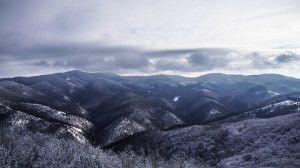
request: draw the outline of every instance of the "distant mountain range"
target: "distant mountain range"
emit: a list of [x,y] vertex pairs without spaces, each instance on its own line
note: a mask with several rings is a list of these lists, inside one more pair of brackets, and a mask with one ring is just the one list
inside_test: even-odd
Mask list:
[[252,75],[247,76],[241,75],[209,74],[193,78],[173,75],[133,76],[124,76],[108,73],[88,73],[75,70],[69,72],[30,77],[21,77],[0,79],[0,125],[19,125],[31,130],[53,134],[63,137],[75,138],[82,142],[88,141],[103,147],[112,147],[116,144],[128,142],[128,138],[156,134],[155,131],[171,132],[180,129],[195,128],[191,125],[225,123],[256,117],[261,118],[268,118],[293,113],[300,112],[300,79],[274,74]]

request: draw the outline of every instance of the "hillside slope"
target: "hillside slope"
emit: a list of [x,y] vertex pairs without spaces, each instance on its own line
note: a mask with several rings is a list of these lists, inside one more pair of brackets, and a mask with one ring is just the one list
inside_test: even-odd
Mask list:
[[116,150],[120,150],[128,146],[134,150],[144,149],[146,151],[157,150],[164,156],[170,157],[174,154],[179,153],[195,158],[210,166],[223,167],[300,167],[300,157],[299,153],[300,149],[300,112],[294,114],[286,115],[273,118],[263,119],[252,118],[238,122],[229,123],[214,125],[197,125],[166,131],[154,131],[130,137],[124,140],[113,144],[107,147]]

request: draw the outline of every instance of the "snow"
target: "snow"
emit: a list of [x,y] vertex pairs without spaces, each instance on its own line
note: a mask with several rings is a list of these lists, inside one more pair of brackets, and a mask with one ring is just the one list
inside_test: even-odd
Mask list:
[[274,112],[279,106],[289,106],[296,105],[300,105],[300,103],[298,102],[293,101],[289,100],[286,100],[284,101],[270,105],[263,107],[262,110],[270,108],[270,112]]
[[87,112],[83,107],[79,106],[80,110],[82,114],[87,114]]
[[205,89],[201,89],[201,90],[207,92],[211,92],[209,90]]
[[66,80],[70,81],[68,80],[70,80],[69,76]]
[[71,127],[67,128],[68,132],[70,132],[74,138],[78,140],[78,141],[82,143],[86,143],[87,142],[86,138],[82,135],[83,133],[83,131],[82,130],[75,127]]
[[66,115],[66,113],[61,111],[56,112],[60,115]]
[[65,96],[64,97],[65,100],[70,100],[69,97]]
[[74,87],[76,87],[76,85],[70,82],[68,82],[68,84]]
[[148,93],[151,93],[151,91],[148,91]]
[[130,119],[125,117],[122,117],[120,118],[104,129],[104,132],[102,136],[103,136],[104,146],[116,141],[117,141],[125,137],[133,134],[138,132],[145,131],[146,129],[145,127],[134,121]]
[[173,101],[177,102],[179,100],[180,96],[175,96],[177,97],[174,97]]
[[293,109],[297,111],[295,112],[300,112],[300,102],[298,102],[290,100],[287,100],[265,106],[261,108],[256,109],[251,111],[246,111],[248,112],[241,113],[235,116],[231,116],[223,120],[221,120],[213,123],[222,123],[227,122],[234,121],[241,118],[250,117],[255,117],[261,114],[261,112],[268,114],[268,113],[272,113],[280,111],[285,111],[285,109],[290,107],[293,106]]
[[269,90],[268,92],[272,95],[279,95],[279,93]]
[[25,120],[18,120],[14,123],[19,126],[23,126],[29,122]]
[[70,85],[71,85],[70,91],[68,92],[73,93],[74,92],[74,88],[77,87],[78,87],[78,86],[70,82],[67,83]]
[[179,85],[184,86],[186,86],[191,85],[197,83],[196,81],[189,81],[185,82],[179,82]]
[[[265,166],[269,157],[271,161],[280,160],[278,163],[282,162],[279,158],[293,158],[294,161],[288,160],[294,163],[298,155],[298,150],[294,149],[295,153],[290,152],[287,148],[290,144],[291,137],[298,137],[299,133],[299,129],[295,129],[295,123],[299,123],[300,115],[296,113],[267,119],[250,119],[232,123],[228,123],[220,125],[198,125],[165,131],[159,132],[155,135],[149,135],[152,137],[149,144],[154,143],[155,147],[173,156],[174,151],[186,151],[188,156],[195,156],[200,153],[204,153],[198,158],[205,160],[209,166],[212,162],[221,166],[215,166],[216,167],[226,167],[227,162],[230,167],[269,167],[271,166]],[[242,158],[246,154],[250,154],[253,158],[247,162]],[[270,167],[284,167],[286,166],[274,166],[277,164],[274,164]]]
[[90,131],[92,128],[93,130],[93,124],[87,120],[83,118],[65,113],[66,112],[56,110],[44,105],[39,104],[25,103],[21,103],[21,105],[25,107],[28,110],[30,110],[35,113],[44,117],[57,120],[68,123],[74,127],[79,128],[84,131]]
[[210,114],[212,115],[222,113],[218,110],[213,108],[210,110]]

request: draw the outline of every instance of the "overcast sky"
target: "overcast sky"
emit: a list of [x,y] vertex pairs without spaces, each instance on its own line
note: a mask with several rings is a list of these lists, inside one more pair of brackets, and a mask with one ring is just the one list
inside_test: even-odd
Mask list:
[[91,72],[111,72],[126,75],[175,74],[187,76],[197,76],[208,73],[251,74],[277,73],[300,78],[300,0],[294,0],[142,0],[50,0],[46,1],[38,0],[0,0],[0,77],[27,76],[66,71],[76,69]]

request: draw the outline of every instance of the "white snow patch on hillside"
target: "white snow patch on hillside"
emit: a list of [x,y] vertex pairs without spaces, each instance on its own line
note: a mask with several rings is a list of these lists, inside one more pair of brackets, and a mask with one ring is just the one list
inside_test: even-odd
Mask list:
[[82,130],[75,127],[71,127],[67,128],[68,132],[70,132],[74,138],[78,140],[78,141],[82,143],[86,143],[87,142],[86,138],[82,135],[83,133],[83,131]]
[[66,80],[70,80],[69,76]]
[[69,100],[69,97],[65,96],[64,97],[65,100]]
[[110,125],[104,129],[104,135],[103,133],[104,141],[104,145],[107,145],[111,143],[119,140],[129,135],[131,135],[138,132],[145,131],[146,129],[145,127],[134,121],[128,118],[124,117],[124,118],[122,117],[115,121]]
[[27,110],[31,110],[38,114],[43,116],[49,118],[65,122],[73,126],[74,127],[82,129],[80,130],[88,131],[93,128],[93,124],[87,120],[83,118],[77,116],[71,115],[69,115],[66,113],[65,112],[56,110],[44,105],[39,104],[25,103],[21,103]]
[[78,87],[76,85],[70,82],[68,82],[68,84],[74,87]]
[[57,111],[58,114],[61,115],[66,115],[66,113],[61,111]]
[[200,89],[205,92],[211,92],[209,90],[205,89]]
[[83,107],[79,106],[80,110],[82,114],[87,114],[87,112]]
[[196,83],[196,81],[189,81],[185,82],[179,82],[179,85],[184,86],[186,86],[191,85]]
[[268,89],[269,94],[274,95],[279,95],[279,93],[269,90]]
[[175,96],[177,97],[174,97],[173,101],[177,102],[179,100],[180,96]]
[[210,110],[210,114],[212,115],[222,113],[218,110],[213,108]]
[[296,105],[300,105],[300,102],[296,102],[291,100],[286,100],[284,101],[270,105],[263,107],[262,110],[270,108],[270,112],[274,112],[279,106],[289,106]]

